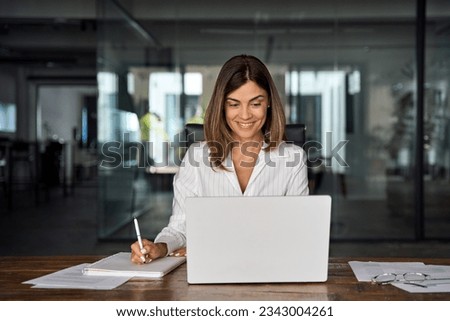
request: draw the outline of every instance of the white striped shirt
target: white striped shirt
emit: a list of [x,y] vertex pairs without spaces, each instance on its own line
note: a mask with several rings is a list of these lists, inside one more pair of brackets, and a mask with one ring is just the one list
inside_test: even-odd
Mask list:
[[192,144],[184,158],[178,172],[174,178],[174,188],[173,211],[168,226],[163,229],[155,239],[155,242],[167,243],[168,254],[186,245],[185,212],[185,201],[187,197],[204,197],[211,196],[222,197],[245,196],[276,196],[299,195],[309,195],[308,185],[306,159],[304,150],[295,145],[283,143],[278,148],[268,152],[261,150],[244,193],[242,193],[230,155],[225,161],[225,166],[228,171],[217,168],[213,169],[208,160],[209,153],[206,143]]

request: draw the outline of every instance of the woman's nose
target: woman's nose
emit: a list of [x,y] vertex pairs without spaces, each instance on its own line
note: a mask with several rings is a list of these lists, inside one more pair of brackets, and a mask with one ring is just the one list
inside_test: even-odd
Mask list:
[[240,118],[245,120],[246,119],[250,119],[252,116],[250,112],[248,107],[244,106],[241,109],[239,114]]

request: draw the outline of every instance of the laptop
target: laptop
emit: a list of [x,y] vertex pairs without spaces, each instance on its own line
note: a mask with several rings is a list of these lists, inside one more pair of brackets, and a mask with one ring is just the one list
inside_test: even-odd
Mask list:
[[313,282],[326,282],[328,275],[329,243],[330,235],[331,197],[327,195],[321,196],[281,196],[259,197],[205,197],[187,198],[186,203],[187,271],[187,279],[190,284],[250,283]]

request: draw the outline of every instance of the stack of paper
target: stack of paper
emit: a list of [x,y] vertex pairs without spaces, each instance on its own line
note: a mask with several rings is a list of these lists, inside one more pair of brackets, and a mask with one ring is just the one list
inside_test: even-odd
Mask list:
[[146,264],[135,264],[130,261],[130,253],[125,252],[121,252],[90,264],[86,263],[67,268],[47,275],[23,282],[25,284],[32,284],[34,288],[60,288],[83,289],[109,290],[117,287],[134,277],[159,278],[165,275],[186,261],[186,257],[167,257],[158,259]]
[[83,289],[108,290],[113,289],[128,281],[130,277],[112,277],[90,276],[83,274],[83,269],[91,264],[84,263],[55,272],[47,275],[23,282],[25,284],[32,284],[34,288],[60,288]]
[[391,284],[403,290],[413,293],[427,293],[450,292],[450,266],[434,265],[426,265],[422,262],[372,262],[350,261],[349,263],[358,281],[366,282],[370,282],[373,277],[386,273],[393,273],[399,275],[406,273],[421,273],[429,276],[426,281],[421,281],[419,286],[399,281]]

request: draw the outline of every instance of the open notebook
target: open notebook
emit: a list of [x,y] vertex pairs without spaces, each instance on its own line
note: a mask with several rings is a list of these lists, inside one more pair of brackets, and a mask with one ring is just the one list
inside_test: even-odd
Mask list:
[[83,272],[85,275],[122,276],[134,277],[153,278],[158,278],[162,277],[176,268],[186,261],[186,257],[166,257],[158,259],[146,264],[135,264],[130,261],[130,252],[120,252],[118,253],[95,262],[84,268]]

